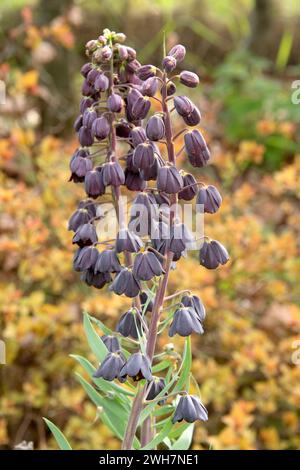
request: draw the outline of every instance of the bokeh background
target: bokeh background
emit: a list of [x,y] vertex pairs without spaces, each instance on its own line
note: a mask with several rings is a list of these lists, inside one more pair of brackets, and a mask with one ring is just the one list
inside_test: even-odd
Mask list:
[[207,308],[206,334],[193,340],[194,372],[200,385],[203,400],[209,410],[209,422],[196,428],[193,449],[300,449],[300,362],[296,341],[300,339],[300,268],[299,245],[300,217],[300,152],[299,137],[300,105],[291,104],[292,82],[299,78],[300,17],[298,0],[184,0],[50,0],[0,0],[1,40],[0,78],[6,85],[6,103],[0,105],[0,310],[0,337],[7,345],[7,365],[0,367],[0,449],[9,449],[23,440],[33,441],[35,449],[55,448],[56,444],[41,419],[46,415],[59,426],[76,449],[119,448],[119,443],[96,417],[96,411],[73,376],[78,367],[68,354],[79,353],[95,359],[88,350],[82,327],[82,309],[113,326],[128,304],[126,299],[86,287],[72,271],[71,235],[67,230],[67,221],[83,191],[69,182],[68,160],[77,145],[72,127],[80,97],[80,68],[84,61],[84,45],[87,40],[97,37],[104,27],[127,33],[128,43],[138,49],[140,62],[161,64],[163,29],[167,34],[169,45],[180,42],[186,45],[188,52],[184,66],[200,74],[201,86],[191,97],[203,112],[202,128],[213,153],[212,164],[196,176],[219,186],[225,199],[218,215],[206,217],[206,234],[222,241],[231,253],[231,263],[212,273],[199,266],[196,257],[180,262],[180,271],[171,275],[170,292],[187,287],[200,296]]

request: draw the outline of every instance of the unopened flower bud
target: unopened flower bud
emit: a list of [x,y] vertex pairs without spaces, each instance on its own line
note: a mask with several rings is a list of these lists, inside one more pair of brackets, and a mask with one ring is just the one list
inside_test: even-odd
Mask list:
[[179,115],[184,117],[190,115],[194,109],[194,105],[191,101],[190,99],[185,96],[176,96],[174,99],[174,105],[176,110]]
[[165,127],[164,122],[161,116],[157,115],[153,115],[148,121],[146,127],[146,133],[149,140],[154,141],[162,140],[165,134]]
[[118,51],[119,57],[122,62],[128,59],[128,51],[127,47],[120,45],[118,47]]
[[166,56],[163,60],[163,64],[162,62],[163,68],[167,73],[171,72],[176,68],[177,62],[175,57],[173,56]]
[[151,77],[154,77],[156,74],[156,67],[152,65],[146,65],[139,67],[139,68],[136,72],[138,77],[142,80],[144,81]]
[[188,87],[193,88],[197,87],[199,83],[199,79],[198,75],[192,72],[188,71],[182,71],[179,76],[179,79],[182,84]]
[[150,78],[143,82],[141,89],[142,94],[145,96],[153,97],[156,93],[158,88],[158,81],[156,77],[150,77]]
[[101,92],[106,91],[109,87],[109,79],[103,74],[99,74],[95,80],[94,86],[96,90]]
[[108,46],[104,46],[101,51],[101,59],[106,62],[110,60],[112,56],[112,49]]
[[109,134],[110,130],[110,125],[107,119],[103,116],[102,116],[94,120],[92,127],[92,133],[95,138],[100,141],[105,139]]
[[116,33],[114,34],[112,40],[113,38],[114,43],[124,43],[126,40],[126,35],[123,33]]
[[186,54],[186,50],[184,46],[180,44],[178,44],[171,48],[171,49],[168,54],[168,56],[173,56],[177,61],[178,62],[182,62],[184,59]]
[[116,94],[117,93],[113,93],[108,97],[107,104],[108,108],[111,112],[120,113],[122,109],[123,101],[120,95]]
[[91,40],[87,42],[85,46],[86,50],[90,53],[96,50],[97,48],[97,41],[95,40]]
[[167,96],[171,96],[175,94],[176,92],[176,85],[171,81],[170,80],[167,84]]
[[83,147],[87,146],[87,147],[92,145],[94,141],[94,139],[90,129],[89,130],[86,126],[82,126],[79,130],[78,137],[80,143]]
[[206,165],[210,157],[210,153],[204,138],[200,132],[196,128],[195,130],[187,132],[184,137],[185,147],[190,163],[195,167],[202,167]]

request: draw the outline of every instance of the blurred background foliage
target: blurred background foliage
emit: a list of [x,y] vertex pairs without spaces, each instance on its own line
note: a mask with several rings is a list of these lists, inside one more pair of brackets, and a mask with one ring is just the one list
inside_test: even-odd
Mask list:
[[68,160],[77,145],[71,125],[79,104],[80,76],[78,70],[84,61],[84,44],[106,27],[125,32],[131,45],[138,49],[140,61],[161,63],[162,30],[167,32],[169,44],[181,42],[189,49],[185,66],[196,71],[202,79],[200,92],[191,96],[203,112],[203,130],[213,152],[212,165],[196,176],[221,188],[224,198],[222,209],[213,219],[206,217],[206,234],[223,241],[231,255],[231,263],[216,272],[207,272],[193,257],[180,262],[180,271],[171,275],[170,290],[188,288],[200,296],[207,308],[206,335],[193,339],[194,373],[199,382],[203,400],[209,409],[210,421],[197,427],[193,449],[300,449],[300,364],[293,364],[296,341],[300,339],[300,304],[299,291],[300,269],[299,244],[300,155],[299,136],[300,107],[291,103],[291,83],[299,77],[300,18],[297,0],[214,0],[151,0],[81,0],[2,0],[0,4],[1,38],[0,79],[6,83],[7,103],[0,105],[0,309],[0,336],[7,344],[7,366],[0,366],[0,449],[11,448],[23,440],[34,442],[34,448],[56,448],[53,439],[41,419],[46,415],[62,429],[76,449],[118,448],[119,444],[99,420],[95,409],[73,377],[77,367],[69,353],[85,354],[94,363],[82,331],[82,309],[113,326],[127,305],[127,300],[85,287],[71,268],[72,253],[71,236],[66,229],[67,221],[82,193],[82,189],[68,183]]

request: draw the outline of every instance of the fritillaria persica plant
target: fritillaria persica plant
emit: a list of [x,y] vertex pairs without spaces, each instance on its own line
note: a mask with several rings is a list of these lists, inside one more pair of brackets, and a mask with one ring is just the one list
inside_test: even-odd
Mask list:
[[[203,136],[196,127],[201,121],[200,111],[188,97],[176,94],[176,81],[189,88],[198,87],[199,79],[195,73],[186,70],[176,74],[177,65],[184,60],[186,52],[184,45],[176,45],[164,55],[161,68],[149,64],[141,65],[137,59],[135,50],[125,45],[125,34],[105,30],[98,39],[89,41],[86,46],[88,61],[81,69],[83,80],[80,113],[73,125],[78,135],[79,146],[72,157],[70,165],[72,182],[83,185],[86,196],[78,205],[69,222],[69,230],[74,231],[73,244],[78,246],[74,256],[74,269],[82,273],[81,278],[85,283],[98,289],[108,287],[115,295],[123,295],[132,299],[132,307],[122,314],[113,332],[98,320],[85,313],[84,326],[91,346],[100,363],[97,369],[84,358],[76,357],[90,375],[95,387],[80,377],[82,385],[98,408],[99,415],[122,442],[123,449],[154,449],[161,443],[173,449],[182,448],[182,435],[190,445],[195,420],[207,421],[207,410],[197,395],[189,394],[192,385],[190,335],[204,333],[205,309],[201,299],[187,291],[167,294],[170,270],[180,269],[180,259],[193,241],[189,229],[180,219],[178,209],[181,204],[196,198],[197,207],[212,215],[219,209],[222,199],[219,192],[214,186],[198,183],[193,175],[177,167],[174,141],[184,132],[184,150],[191,166],[201,168],[209,162],[210,153]],[[228,253],[221,243],[203,236],[199,254],[199,263],[207,269],[214,269],[228,261]],[[97,226],[103,215],[101,202],[105,198],[114,202],[118,223],[118,230],[114,239],[104,240]],[[156,351],[157,336],[167,328],[170,337],[178,335],[186,338],[183,355],[176,351],[173,344],[168,344],[161,353]],[[122,191],[133,195],[128,225]],[[175,135],[171,115],[178,115],[185,128]],[[97,324],[103,332],[101,338],[95,331],[93,323]]]

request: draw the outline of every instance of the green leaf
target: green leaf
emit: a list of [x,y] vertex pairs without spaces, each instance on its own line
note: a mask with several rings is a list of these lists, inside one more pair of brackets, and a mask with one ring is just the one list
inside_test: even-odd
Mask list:
[[155,373],[159,372],[168,368],[169,366],[170,368],[170,361],[165,360],[161,362],[152,367],[152,372]]
[[191,344],[191,340],[188,336],[185,343],[185,346],[182,361],[182,365],[183,363],[182,370],[180,376],[180,377],[174,388],[173,392],[179,392],[185,389],[189,376],[191,368],[192,362]]
[[72,448],[64,435],[57,426],[48,419],[44,417],[43,419],[51,431],[58,445],[61,450],[72,450]]
[[105,345],[98,334],[96,332],[91,322],[89,315],[85,312],[83,313],[84,317],[83,324],[86,336],[90,347],[99,361],[102,362],[107,354],[109,352],[108,351]]
[[[85,380],[80,374],[76,373],[75,375],[90,398],[94,404],[98,407],[103,407],[103,412],[99,415],[102,420],[120,440],[124,440],[123,439],[125,432],[127,421],[128,423],[129,414],[120,404],[116,399],[111,399],[102,397],[94,388],[94,387]],[[135,448],[139,448],[140,445],[138,440],[135,438],[134,445]]]
[[190,447],[192,442],[194,427],[194,423],[191,423],[180,436],[173,444],[171,448],[171,450],[188,450]]
[[111,335],[113,333],[111,329],[110,329],[102,322],[98,319],[92,316],[88,315],[91,322],[95,323],[103,332],[106,335]]

